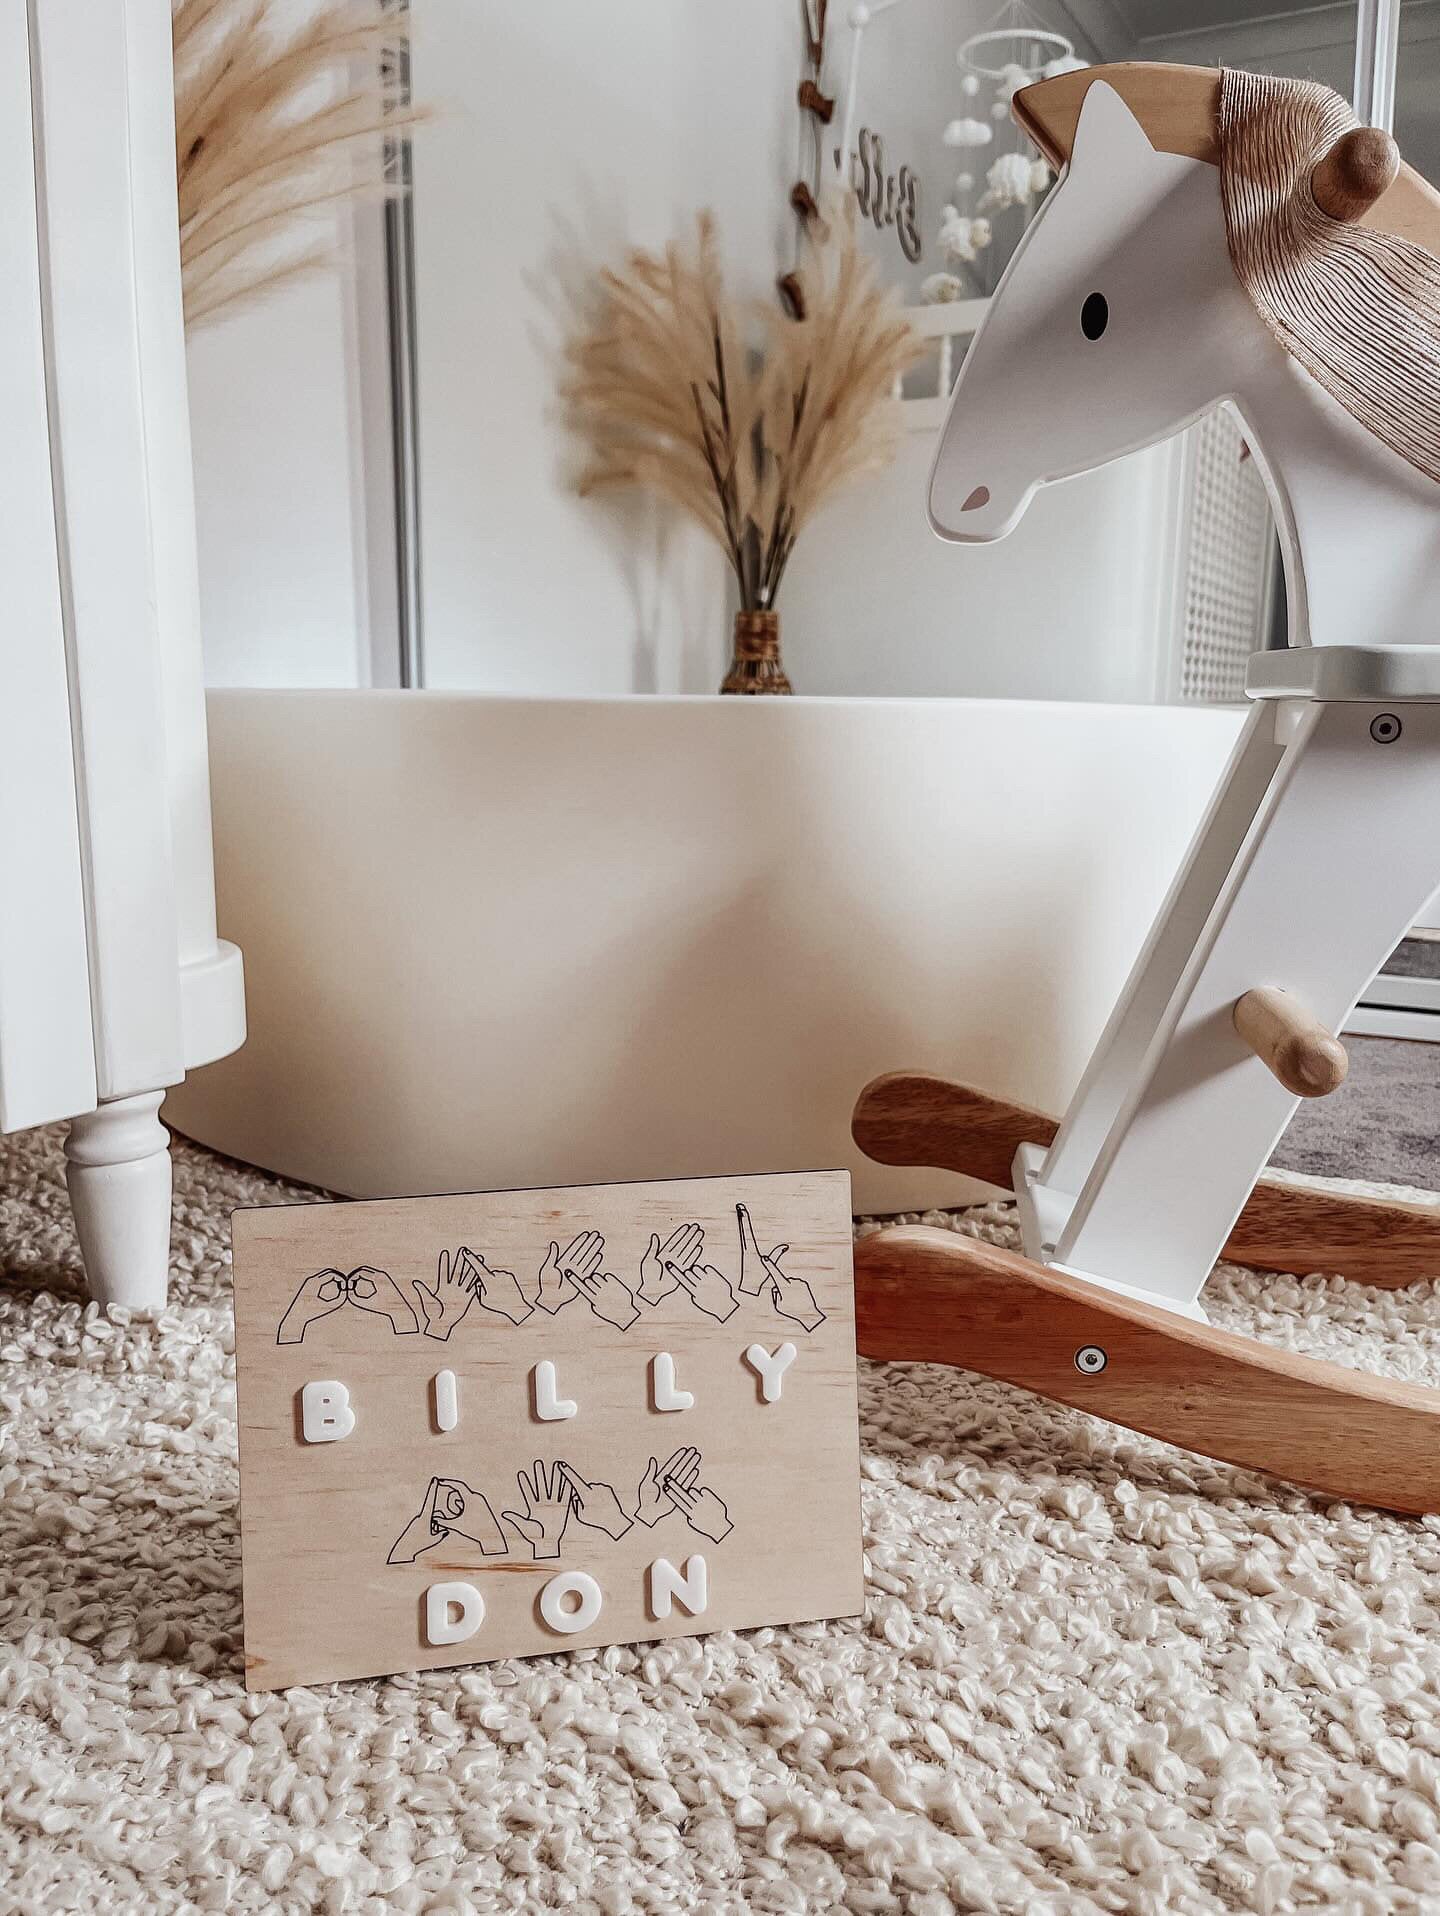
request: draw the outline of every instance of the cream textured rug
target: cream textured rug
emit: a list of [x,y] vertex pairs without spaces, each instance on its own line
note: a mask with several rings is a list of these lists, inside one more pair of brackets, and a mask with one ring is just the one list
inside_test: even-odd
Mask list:
[[[231,1206],[280,1197],[279,1183],[178,1145],[174,1303],[156,1322],[107,1323],[83,1302],[55,1132],[13,1139],[0,1149],[0,1405],[0,1910],[669,1911],[1060,1912],[1440,1912],[1440,1525],[1333,1507],[967,1376],[929,1367],[863,1368],[868,1601],[865,1619],[248,1698],[243,1693],[226,1215]],[[1215,1315],[1299,1348],[1440,1383],[1440,1301],[1429,1284],[1400,1295],[1225,1271],[1212,1284]],[[1010,1242],[1004,1210],[971,1213],[959,1226]]]

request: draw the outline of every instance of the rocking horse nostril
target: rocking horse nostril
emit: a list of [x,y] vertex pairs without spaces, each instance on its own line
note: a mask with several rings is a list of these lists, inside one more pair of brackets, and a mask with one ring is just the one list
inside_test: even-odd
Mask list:
[[981,485],[974,488],[963,503],[961,510],[965,512],[981,508],[989,502],[990,496],[988,487]]

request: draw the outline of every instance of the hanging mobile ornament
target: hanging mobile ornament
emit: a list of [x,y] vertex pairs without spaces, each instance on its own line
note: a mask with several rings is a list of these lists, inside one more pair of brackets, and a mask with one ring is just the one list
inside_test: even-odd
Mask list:
[[[1043,24],[1023,0],[1010,0],[991,26],[970,36],[959,48],[956,59],[966,78],[974,77],[976,93],[983,81],[999,87],[1009,84],[1011,93],[1048,75],[1051,68],[1068,72],[1088,64],[1076,57],[1072,40]],[[970,93],[962,78],[962,91]]]
[[[988,26],[965,40],[957,50],[963,113],[946,125],[941,138],[947,147],[974,151],[996,143],[997,133],[1011,117],[1014,95],[1042,78],[1088,64],[1076,56],[1072,40],[1045,24],[1023,0],[1009,0]],[[992,243],[993,229],[986,213],[1018,212],[1023,226],[1052,182],[1051,171],[1026,140],[1000,153],[987,168],[985,191],[973,213],[968,212],[976,176],[967,167],[956,175],[953,203],[945,207],[938,238],[942,253],[954,268],[975,268],[978,257]],[[954,273],[933,275],[921,292],[931,302],[958,298]]]
[[824,129],[833,117],[835,100],[823,92],[820,84],[824,62],[828,0],[800,0],[807,69],[798,88],[797,101],[812,137],[813,153],[810,180],[799,179],[795,183],[788,198],[799,222],[795,268],[779,277],[776,287],[783,305],[792,318],[799,320],[805,316],[804,286],[798,271],[801,234],[819,220],[819,193],[823,168]]

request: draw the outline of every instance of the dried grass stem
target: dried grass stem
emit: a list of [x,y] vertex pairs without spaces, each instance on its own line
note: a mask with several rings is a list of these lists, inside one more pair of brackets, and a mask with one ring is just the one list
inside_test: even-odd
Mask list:
[[725,292],[713,218],[699,216],[693,250],[634,254],[624,271],[601,274],[602,312],[591,330],[572,342],[566,395],[572,423],[590,450],[581,490],[640,485],[666,496],[696,519],[724,549],[746,612],[772,607],[800,532],[821,506],[847,482],[886,464],[893,454],[898,426],[892,393],[921,348],[894,296],[880,287],[848,213],[831,207],[826,229],[804,263],[805,318],[793,321],[773,306],[736,302]]

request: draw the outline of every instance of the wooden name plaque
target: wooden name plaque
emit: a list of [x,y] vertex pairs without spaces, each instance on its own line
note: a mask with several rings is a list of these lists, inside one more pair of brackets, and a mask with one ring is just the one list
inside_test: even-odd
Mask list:
[[825,1172],[246,1209],[232,1218],[247,1688],[263,1689],[727,1629],[854,1615],[863,1605],[849,1175]]

